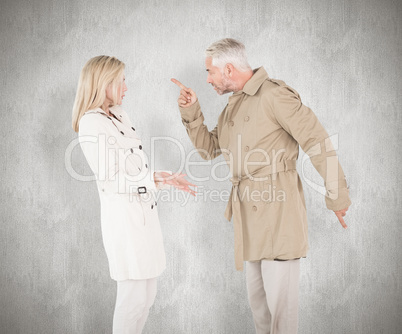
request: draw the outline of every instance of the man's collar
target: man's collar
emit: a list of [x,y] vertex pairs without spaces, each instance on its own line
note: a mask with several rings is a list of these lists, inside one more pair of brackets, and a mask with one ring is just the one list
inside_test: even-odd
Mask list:
[[242,90],[242,92],[243,92],[249,95],[255,95],[258,90],[265,80],[269,78],[267,73],[263,67],[256,68],[258,69],[253,70],[254,73],[252,77],[247,81]]

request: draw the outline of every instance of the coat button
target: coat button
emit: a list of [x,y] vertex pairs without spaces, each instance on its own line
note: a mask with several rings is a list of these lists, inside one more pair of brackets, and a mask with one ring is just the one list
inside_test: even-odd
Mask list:
[[133,127],[131,127],[134,132],[135,130],[135,128]]
[[145,164],[145,167],[148,168],[148,166],[149,165]]
[[157,202],[155,202],[155,206],[157,206]]
[[151,205],[151,209],[153,209],[153,207],[155,206]]
[[250,118],[248,117],[250,116],[247,116],[244,118],[245,122],[248,122]]
[[254,206],[252,207],[253,211],[257,211],[257,206]]
[[247,146],[243,149],[247,152],[249,151],[249,146]]
[[229,125],[232,126],[234,126],[234,122],[233,121],[229,121]]
[[142,145],[139,145],[139,149],[142,150]]
[[122,131],[119,132],[123,135],[124,135],[124,132]]
[[132,148],[130,149],[131,153],[133,153],[133,149]]

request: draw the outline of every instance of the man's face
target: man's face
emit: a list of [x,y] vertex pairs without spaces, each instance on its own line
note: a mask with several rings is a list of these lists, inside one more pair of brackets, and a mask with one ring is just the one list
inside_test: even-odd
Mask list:
[[208,72],[207,79],[207,83],[210,83],[213,87],[216,92],[220,95],[222,95],[233,91],[230,79],[225,75],[224,70],[212,65],[212,59],[211,57],[207,57],[205,61],[206,67],[206,71]]

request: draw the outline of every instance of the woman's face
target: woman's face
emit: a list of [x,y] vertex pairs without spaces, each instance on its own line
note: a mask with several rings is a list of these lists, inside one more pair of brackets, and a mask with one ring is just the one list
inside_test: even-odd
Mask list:
[[[120,105],[122,104],[122,101],[125,95],[126,90],[127,92],[127,87],[125,81],[125,76],[123,72],[120,82],[121,82],[117,87],[117,104]],[[113,104],[113,88],[111,83],[107,88],[106,91],[106,101],[104,102],[108,102],[110,105]]]

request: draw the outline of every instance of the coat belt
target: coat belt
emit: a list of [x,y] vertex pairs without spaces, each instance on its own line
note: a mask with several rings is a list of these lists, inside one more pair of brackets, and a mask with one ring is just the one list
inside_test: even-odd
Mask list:
[[245,176],[235,177],[231,178],[232,187],[228,203],[224,214],[226,219],[230,221],[233,215],[234,235],[235,266],[237,270],[243,270],[244,247],[243,246],[243,224],[240,206],[239,186],[241,181],[248,179],[252,181],[255,178],[262,178],[277,173],[296,169],[296,160],[285,160],[273,165],[267,165]]

